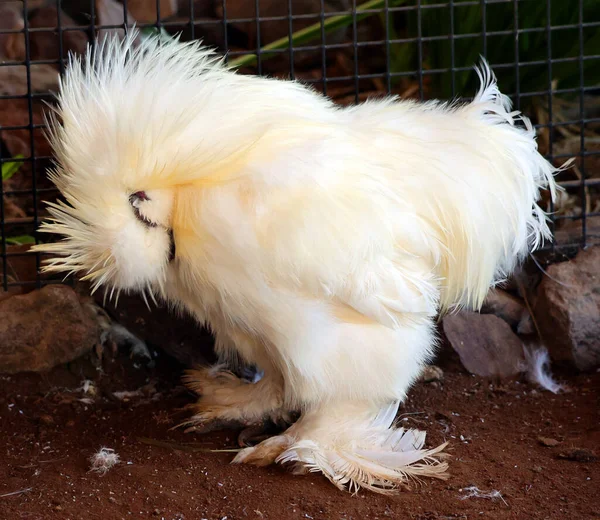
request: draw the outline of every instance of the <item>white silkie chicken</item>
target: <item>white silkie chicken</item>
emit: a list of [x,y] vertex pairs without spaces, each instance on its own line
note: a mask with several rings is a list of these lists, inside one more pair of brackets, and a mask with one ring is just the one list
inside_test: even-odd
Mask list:
[[190,424],[232,419],[250,423],[300,410],[302,415],[287,431],[241,451],[233,461],[265,465],[275,462],[294,463],[298,471],[320,471],[339,488],[391,491],[412,477],[447,475],[441,447],[424,449],[425,433],[394,427],[397,408],[435,350],[435,316],[458,307],[479,308],[489,288],[507,276],[517,263],[549,235],[546,216],[537,204],[542,188],[555,192],[554,169],[539,153],[530,121],[512,110],[485,61],[477,70],[482,87],[469,104],[420,103],[389,98],[344,108],[297,82],[239,75],[199,44],[149,39],[136,48],[133,33],[122,42],[112,39],[82,61],[71,58],[60,88],[56,113],[49,122],[58,165],[51,177],[67,201],[50,205],[51,218],[41,229],[65,236],[59,243],[36,246],[35,251],[53,254],[46,271],[78,273],[113,296],[121,291],[147,293],[191,314],[214,330],[217,351],[223,358],[236,356],[263,369],[265,377],[252,385],[216,368],[188,373],[188,383],[201,394]]

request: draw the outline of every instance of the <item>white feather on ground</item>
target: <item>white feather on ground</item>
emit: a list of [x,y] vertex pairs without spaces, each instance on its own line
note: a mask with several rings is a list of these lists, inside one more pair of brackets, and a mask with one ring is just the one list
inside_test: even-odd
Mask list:
[[113,449],[103,447],[89,458],[91,465],[90,471],[98,473],[102,475],[106,474],[109,470],[119,463],[120,457]]
[[503,503],[508,506],[502,495],[499,491],[495,490],[488,492],[484,492],[480,490],[477,486],[470,486],[463,489],[467,494],[462,496],[460,500],[465,500],[471,498],[498,499],[502,500]]
[[524,351],[527,364],[527,370],[530,381],[536,383],[541,387],[555,394],[563,390],[563,386],[555,381],[550,371],[550,358],[547,349],[543,346],[539,348],[525,347]]
[[80,388],[81,392],[94,398],[97,394],[97,388],[94,382],[90,380],[87,379],[82,382],[82,386]]

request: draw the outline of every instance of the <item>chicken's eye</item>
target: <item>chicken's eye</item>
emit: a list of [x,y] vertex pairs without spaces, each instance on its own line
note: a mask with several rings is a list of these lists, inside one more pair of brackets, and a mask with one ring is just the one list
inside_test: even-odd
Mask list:
[[138,208],[141,202],[150,200],[145,191],[138,191],[130,195],[129,200],[132,206],[136,208]]
[[147,227],[155,227],[158,225],[156,223],[151,221],[140,212],[141,203],[145,201],[149,201],[150,199],[144,191],[137,191],[129,196],[129,201],[132,207],[135,217]]

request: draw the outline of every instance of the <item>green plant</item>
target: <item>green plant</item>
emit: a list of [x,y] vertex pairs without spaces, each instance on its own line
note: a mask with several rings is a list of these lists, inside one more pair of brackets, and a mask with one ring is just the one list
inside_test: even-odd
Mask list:
[[[260,48],[262,52],[266,52],[260,57],[263,61],[277,55],[271,51],[286,49],[291,45],[296,46],[301,45],[321,38],[322,30],[320,21],[296,32],[290,36],[281,38]],[[325,33],[328,34],[338,29],[352,25],[355,19],[357,22],[362,20],[375,14],[373,11],[384,8],[386,4],[386,0],[371,0],[356,6],[356,14],[352,13],[328,17],[323,22]],[[252,65],[256,63],[257,58],[256,54],[248,54],[232,60],[229,62],[232,67],[240,67]],[[388,6],[397,6],[406,3],[407,0],[388,0]]]
[[[534,62],[540,63],[520,67],[518,79],[514,67],[501,69],[506,73],[498,73],[501,89],[508,93],[515,93],[518,85],[520,92],[534,92],[547,90],[549,81],[547,61],[550,47],[552,59],[578,58],[580,51],[579,28],[555,29],[550,32],[551,43],[548,39],[547,25],[548,17],[548,3],[542,0],[521,0],[517,2],[486,3],[486,33],[493,33],[487,39],[486,57],[491,64],[513,64],[517,55],[519,63]],[[468,68],[478,61],[479,55],[483,53],[483,13],[481,5],[461,5],[461,0],[454,2],[453,20],[454,34],[460,36],[451,41],[451,12],[449,8],[423,8],[421,14],[423,36],[447,36],[440,40],[424,42],[424,66],[429,69],[447,69],[451,67],[451,45],[454,45],[454,66]],[[579,8],[576,2],[561,0],[549,0],[550,26],[572,26],[579,24]],[[576,60],[552,63],[552,80],[556,80],[558,89],[578,88],[580,81],[580,63]],[[600,27],[585,27],[582,32],[583,39],[581,47],[584,56],[596,54],[600,46]],[[447,98],[452,96],[452,85],[449,74],[439,74],[432,77],[432,95]],[[476,77],[471,71],[461,72],[455,74],[455,94],[464,94],[476,88]],[[411,11],[396,18],[395,23],[404,26],[407,38],[417,38],[417,12]],[[583,0],[584,21],[600,21],[600,2],[596,0]],[[600,66],[588,64],[585,68],[584,80],[586,86],[600,85]],[[407,61],[412,70],[417,68],[418,55],[416,45],[411,44],[411,58]],[[535,29],[531,32],[523,32],[515,39],[515,17],[519,30]],[[423,0],[422,6],[433,5],[436,0]],[[406,55],[407,50],[394,47],[396,51]],[[401,66],[407,67],[406,59]]]
[[27,235],[20,235],[22,236],[8,237],[6,239],[6,244],[13,245],[22,245],[35,244],[35,239],[33,236]]
[[[390,11],[387,22],[387,34],[391,41],[414,40],[410,42],[392,44],[389,58],[391,73],[415,71],[422,67],[431,70],[444,70],[453,67],[467,69],[455,73],[453,83],[448,74],[434,74],[429,84],[430,96],[446,98],[472,91],[478,84],[472,68],[484,51],[483,36],[483,11],[481,5],[455,0],[452,19],[450,8],[433,7],[439,0],[422,0],[420,16],[415,9],[401,12]],[[518,56],[518,62],[538,62],[531,65],[520,67],[518,77],[511,66],[506,74],[499,74],[502,91],[513,93],[518,89],[523,93],[547,90],[549,81],[547,64],[549,43],[546,27],[550,11],[550,26],[573,26],[579,23],[579,8],[572,2],[561,0],[549,0],[550,6],[543,0],[522,0],[515,2],[486,3],[486,33],[493,33],[487,38],[486,57],[491,64],[512,64]],[[582,50],[583,56],[595,54],[600,47],[600,27],[583,28],[581,44],[578,27],[565,29],[553,29],[550,33],[551,59],[576,58]],[[304,44],[321,38],[321,21],[292,34],[263,46],[262,60],[266,60],[276,55],[273,51]],[[328,33],[369,17],[386,6],[386,0],[370,0],[356,7],[356,12],[325,18],[324,31]],[[572,59],[552,63],[552,79],[558,89],[570,89],[578,87],[580,82],[580,62]],[[600,20],[600,2],[596,0],[583,0],[583,20]],[[600,66],[586,66],[584,76],[585,86],[600,85]],[[229,61],[232,66],[241,67],[256,64],[256,54],[249,54]],[[417,45],[419,15],[421,19],[421,36],[440,38],[422,42],[421,64]],[[406,4],[407,0],[387,0],[388,8]],[[519,29],[535,29],[531,32],[523,32],[515,39],[515,19]],[[380,11],[379,16],[384,27],[386,22],[384,15]]]
[[[576,26],[579,21],[579,7],[573,2],[562,0],[548,0],[550,4],[542,0],[520,0],[516,2],[486,2],[485,28],[488,35],[486,57],[491,64],[512,64],[517,56],[520,62],[539,62],[519,69],[518,79],[513,67],[500,78],[502,90],[506,92],[531,92],[542,91],[548,89],[548,49],[552,48],[551,59],[577,58],[581,51],[584,56],[595,54],[600,47],[600,27],[595,26],[583,28],[581,41],[578,27],[554,29],[550,32],[551,43],[545,26]],[[429,86],[431,96],[446,98],[473,91],[477,80],[471,69],[484,50],[483,37],[484,18],[482,5],[462,0],[455,0],[452,13],[448,6],[435,7],[439,0],[421,0],[420,14],[414,9],[399,12],[391,11],[388,16],[386,32],[391,41],[414,40],[413,42],[393,43],[390,47],[390,72],[398,73],[421,69],[444,70],[453,67],[467,69],[455,73],[453,83],[448,74],[434,74]],[[391,8],[406,4],[408,0],[370,0],[357,6],[355,12],[328,17],[324,21],[324,30],[327,34],[376,14],[378,10],[383,27],[387,22],[381,10],[387,6]],[[263,61],[278,55],[274,52],[320,39],[322,32],[320,21],[285,37],[261,47]],[[559,89],[578,88],[580,81],[580,64],[578,60],[553,62],[551,78]],[[583,0],[583,21],[600,21],[600,0]],[[600,85],[600,65],[585,67],[584,80],[586,86]],[[249,54],[231,60],[230,65],[237,68],[256,64],[256,54]],[[421,20],[421,35],[426,38],[439,37],[422,43],[421,57],[417,42],[419,16]],[[538,29],[532,32],[521,32],[515,40],[515,21],[520,29]],[[146,35],[158,33],[158,29],[151,27],[142,31]],[[161,27],[161,37],[171,38]]]
[[[13,177],[16,172],[22,167],[23,163],[22,161],[11,161],[7,162],[3,162],[1,168],[2,180],[5,181]],[[21,155],[16,155],[13,159],[20,159],[24,157]]]
[[146,27],[140,30],[142,38],[150,37],[158,34],[161,39],[169,40],[174,38],[162,27],[159,28],[155,27]]

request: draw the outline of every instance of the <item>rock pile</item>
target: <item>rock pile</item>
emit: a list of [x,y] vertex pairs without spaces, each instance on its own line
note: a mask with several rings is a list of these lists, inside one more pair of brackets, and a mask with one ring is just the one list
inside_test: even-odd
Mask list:
[[531,298],[534,315],[532,319],[526,304],[518,295],[499,289],[491,291],[480,313],[463,311],[443,318],[442,329],[449,343],[458,354],[464,367],[473,374],[489,377],[507,377],[523,371],[524,361],[522,338],[534,336],[536,342],[548,348],[553,361],[566,361],[580,370],[590,370],[600,366],[600,246],[581,251],[573,260],[550,265]]

